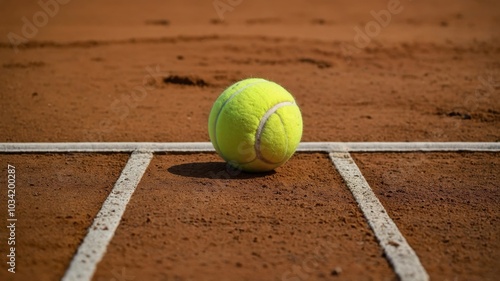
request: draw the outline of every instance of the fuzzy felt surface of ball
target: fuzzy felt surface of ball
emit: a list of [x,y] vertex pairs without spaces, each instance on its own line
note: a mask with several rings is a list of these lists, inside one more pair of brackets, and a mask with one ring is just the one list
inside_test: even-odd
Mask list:
[[273,170],[286,162],[294,153],[301,139],[303,127],[302,116],[293,96],[288,91],[278,84],[261,78],[249,78],[238,82],[227,88],[216,100],[210,112],[208,125],[210,139],[218,154],[234,168],[250,172],[263,172]]

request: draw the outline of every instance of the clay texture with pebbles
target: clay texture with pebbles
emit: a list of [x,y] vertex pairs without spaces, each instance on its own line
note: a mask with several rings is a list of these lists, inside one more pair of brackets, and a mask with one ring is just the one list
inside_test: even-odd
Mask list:
[[[403,8],[379,34],[348,57],[342,48],[354,44],[355,28],[374,20],[371,12],[387,9],[388,0],[360,1],[259,0],[245,1],[220,18],[210,1],[203,3],[179,0],[113,1],[96,1],[70,1],[15,54],[6,36],[10,32],[22,33],[23,17],[30,18],[41,9],[37,1],[2,1],[0,13],[0,117],[0,142],[134,141],[177,142],[209,141],[206,122],[213,102],[227,86],[247,77],[260,77],[277,82],[293,94],[305,121],[302,141],[500,141],[500,98],[499,1],[400,1]],[[127,278],[169,280],[214,276],[226,271],[229,277],[253,279],[256,272],[265,278],[280,280],[289,270],[301,270],[299,279],[391,280],[395,277],[347,189],[324,154],[298,154],[274,173],[251,177],[245,174],[227,174],[221,159],[214,154],[156,155],[137,190],[94,280],[107,281]],[[434,279],[486,279],[498,273],[498,238],[497,154],[383,154],[354,156],[363,173]],[[19,192],[19,272],[12,278],[18,281],[37,275],[40,280],[53,280],[61,277],[86,230],[127,160],[110,155],[28,155],[0,155],[2,161],[19,163]],[[74,160],[74,170],[57,170],[49,164]],[[0,251],[3,255],[6,244],[0,241]]]
[[[159,40],[98,45],[90,48],[68,46],[29,49],[20,56],[14,56],[10,49],[0,48],[0,56],[13,63],[25,63],[26,68],[0,67],[0,88],[4,94],[0,125],[4,133],[0,137],[0,141],[20,142],[31,141],[210,141],[206,126],[210,110],[215,100],[226,87],[239,80],[257,75],[277,82],[293,94],[302,112],[304,128],[302,141],[500,141],[500,106],[498,96],[499,69],[496,65],[500,54],[494,42],[486,42],[480,45],[444,45],[414,42],[410,43],[387,43],[384,48],[374,47],[346,62],[339,52],[340,44],[321,41],[224,36],[219,38],[201,39],[177,39],[175,43]],[[163,82],[172,73],[179,75],[195,73],[209,85],[203,87]],[[335,67],[321,69],[299,59],[306,56],[330,61]],[[28,62],[43,62],[43,66],[34,66]],[[183,61],[176,58],[180,54],[184,56]],[[200,55],[200,45],[206,46]],[[135,91],[144,85],[145,91]],[[279,56],[268,50],[279,51]]]
[[497,172],[500,168],[500,159],[497,154],[477,153],[444,153],[422,154],[409,153],[407,154],[357,154],[353,157],[359,164],[360,168],[370,185],[419,257],[432,280],[496,280],[500,273],[500,244],[498,240],[500,236],[500,192],[498,184],[500,180]]
[[[12,246],[16,248],[16,274],[8,273],[6,264],[2,263],[0,274],[0,280],[32,280],[49,281],[61,279],[79,245],[85,236],[95,216],[117,180],[122,168],[127,160],[127,155],[115,154],[116,155],[74,154],[56,155],[24,154],[22,155],[0,155],[0,162],[3,168],[10,164],[16,168],[16,204],[15,208],[16,222],[16,244],[7,246],[7,239],[10,234],[4,226],[0,232],[0,239],[6,243],[0,243],[0,253],[7,255],[7,250]],[[2,192],[0,206],[3,210],[7,210],[7,192]],[[7,212],[2,212],[1,219],[6,222],[7,218]],[[2,185],[7,186],[5,177],[1,176],[0,181]]]
[[[303,113],[304,126],[303,141],[500,141],[499,57],[498,18],[498,1],[468,2],[446,0],[434,5],[424,2],[407,1],[402,12],[392,17],[391,24],[365,46],[348,57],[342,50],[346,45],[354,45],[355,28],[373,19],[369,11],[385,9],[388,1],[362,1],[310,2],[302,0],[291,3],[284,1],[246,1],[220,22],[212,6],[178,1],[125,2],[118,8],[108,2],[67,4],[61,15],[76,15],[72,20],[63,16],[47,26],[16,55],[8,43],[0,43],[0,90],[2,94],[1,141],[209,141],[206,124],[212,103],[226,87],[239,80],[251,77],[261,77],[277,82],[293,94]],[[5,3],[3,19],[6,23],[0,30],[15,31],[20,18],[37,5],[23,5],[24,9],[8,8],[14,3]],[[165,27],[152,26],[147,22],[163,20],[171,23]],[[95,28],[88,26],[87,16],[102,24]]]
[[129,275],[151,280],[201,280],[294,280],[299,277],[314,280],[331,280],[333,271],[341,269],[340,280],[394,280],[394,275],[365,220],[350,193],[335,170],[326,154],[297,154],[285,165],[267,174],[248,174],[226,169],[225,165],[216,154],[191,154],[187,155],[158,155],[154,158],[129,205],[105,257],[99,265],[94,280],[106,280],[113,277],[113,270],[125,269]]

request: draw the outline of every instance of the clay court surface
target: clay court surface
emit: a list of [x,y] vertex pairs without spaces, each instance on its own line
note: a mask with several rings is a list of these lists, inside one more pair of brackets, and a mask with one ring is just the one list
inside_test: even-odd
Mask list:
[[[143,173],[101,258],[87,279],[65,279],[102,281],[177,280],[427,280],[398,275],[391,261],[352,192],[349,181],[334,162],[343,160],[327,150],[297,152],[288,163],[267,174],[250,174],[229,169],[214,151],[164,152],[14,152],[4,149],[12,143],[123,142],[185,143],[208,142],[207,122],[212,103],[227,86],[246,77],[261,77],[280,83],[294,95],[301,109],[304,122],[303,143],[320,142],[423,142],[488,143],[491,149],[464,151],[349,152],[353,161],[431,280],[497,280],[500,275],[500,7],[499,1],[271,1],[73,1],[57,5],[57,11],[30,31],[22,17],[33,23],[44,9],[35,1],[4,1],[0,1],[0,157],[1,169],[0,280],[60,280],[71,271],[71,263],[105,203],[118,183],[134,179],[121,177],[134,157],[148,157]],[[8,164],[15,166],[16,186],[15,273],[9,272]],[[387,11],[392,4],[399,8],[382,27],[371,12]],[[13,49],[12,32],[26,40]],[[361,43],[358,31],[374,25]],[[387,247],[404,247],[391,240]]]

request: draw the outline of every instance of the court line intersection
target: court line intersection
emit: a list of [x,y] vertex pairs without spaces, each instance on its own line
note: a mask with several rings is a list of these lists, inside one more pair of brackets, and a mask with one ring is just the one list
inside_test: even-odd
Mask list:
[[105,201],[88,230],[87,234],[72,260],[68,269],[61,281],[84,280],[91,280],[93,276],[98,264],[104,256],[108,245],[119,225],[128,203],[154,155],[148,152],[133,152],[128,161],[114,187]]
[[[155,153],[173,152],[190,153],[215,151],[211,143],[205,142],[179,142],[165,143],[143,142],[84,143],[0,143],[0,153],[7,154],[40,153],[132,153],[119,178],[88,230],[87,234],[72,260],[62,280],[71,280],[84,281],[91,280],[98,264],[105,254],[108,245],[118,227],[127,205]],[[416,254],[390,217],[372,190],[351,156],[349,152],[383,152],[392,153],[415,152],[500,152],[500,143],[490,142],[304,142],[299,145],[297,152],[319,152],[328,153],[333,164],[343,178],[354,197],[398,277],[403,281],[428,281],[429,277]]]

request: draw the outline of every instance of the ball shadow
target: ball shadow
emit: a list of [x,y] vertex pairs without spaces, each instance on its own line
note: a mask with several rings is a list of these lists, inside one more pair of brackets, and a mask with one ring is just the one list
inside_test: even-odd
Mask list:
[[276,173],[274,170],[269,172],[251,173],[242,171],[234,168],[224,162],[196,162],[194,163],[186,163],[172,166],[167,169],[170,173],[186,177],[200,178],[213,179],[248,179],[265,177]]

